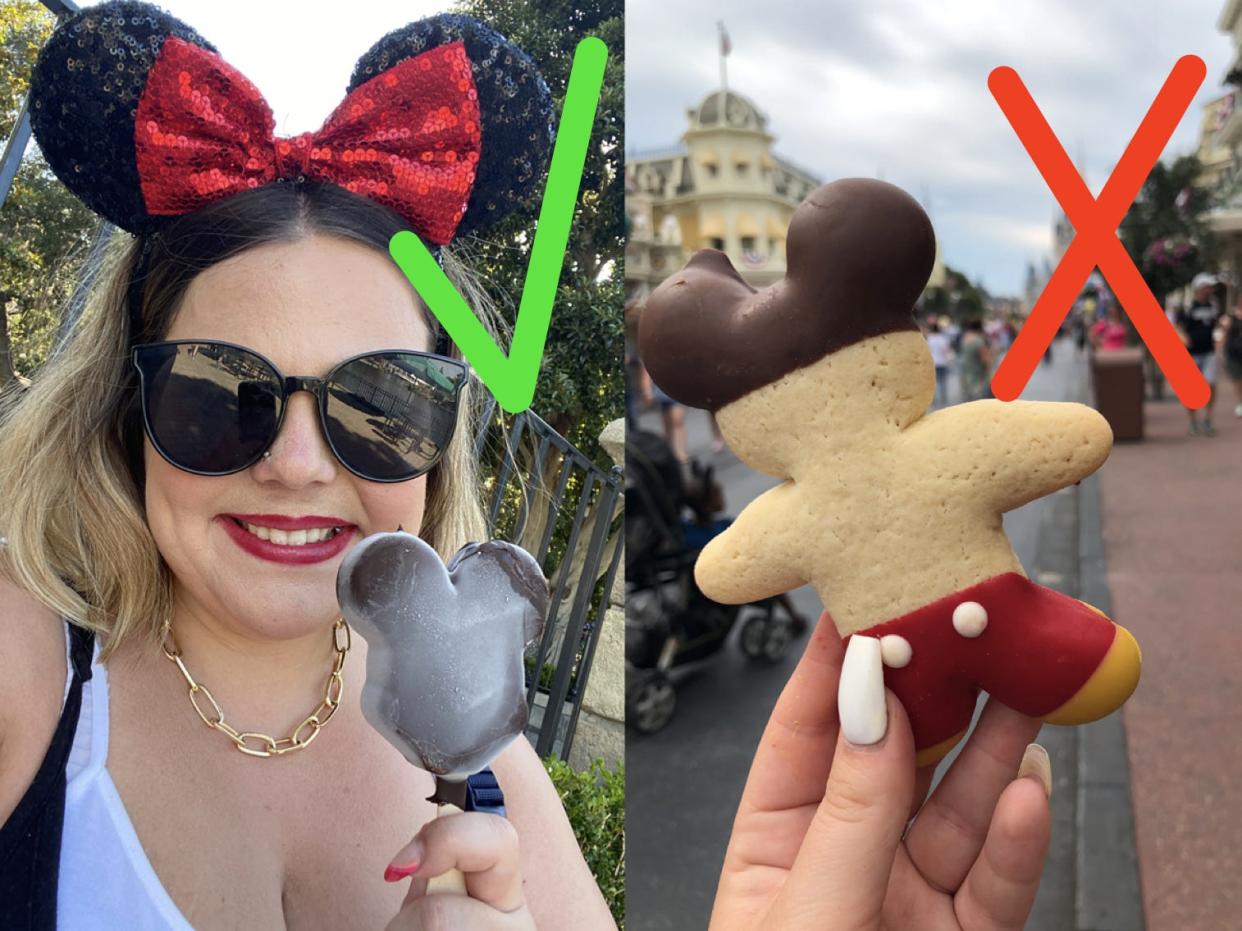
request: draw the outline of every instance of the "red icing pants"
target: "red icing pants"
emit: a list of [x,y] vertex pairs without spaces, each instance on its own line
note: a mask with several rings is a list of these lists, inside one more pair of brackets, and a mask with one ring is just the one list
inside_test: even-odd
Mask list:
[[[902,668],[885,667],[885,682],[904,705],[912,726],[917,753],[963,732],[969,726],[980,688],[1012,708],[1033,717],[1047,716],[1072,698],[1097,669],[1112,644],[1117,629],[1111,621],[1082,602],[1033,583],[1018,573],[1006,573],[948,596],[901,617],[857,632],[873,638],[899,634],[913,647],[910,662]],[[980,636],[969,638],[957,632],[952,620],[955,607],[966,601],[979,603],[987,611],[987,624]]]

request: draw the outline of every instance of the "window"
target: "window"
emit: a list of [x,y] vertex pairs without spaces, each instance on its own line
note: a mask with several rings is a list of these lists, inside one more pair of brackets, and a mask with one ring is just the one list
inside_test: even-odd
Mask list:
[[738,177],[747,177],[749,168],[748,162],[737,162],[735,167]]
[[741,239],[741,249],[743,253],[751,253],[755,252],[756,246],[756,240],[754,236],[743,236]]
[[724,251],[724,242],[723,238],[716,237],[712,237],[708,239],[709,247],[720,251]]
[[718,177],[719,170],[717,165],[713,163],[705,163],[704,166],[707,172],[708,177],[713,178]]

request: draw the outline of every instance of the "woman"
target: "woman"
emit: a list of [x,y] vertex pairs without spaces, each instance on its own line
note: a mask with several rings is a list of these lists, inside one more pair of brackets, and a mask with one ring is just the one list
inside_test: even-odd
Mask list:
[[[527,57],[473,20],[440,16],[389,35],[359,62],[352,99],[412,113],[376,94],[370,75],[398,92],[428,54],[458,55],[452,82],[477,85],[484,147],[472,150],[481,180],[466,210],[366,198],[282,166],[276,139],[276,176],[201,204],[192,200],[227,172],[196,163],[195,184],[179,184],[159,169],[204,152],[169,129],[178,80],[199,113],[235,117],[240,81],[188,27],[142,3],[93,6],[62,24],[41,57],[32,86],[36,136],[55,171],[91,206],[138,237],[114,247],[69,338],[24,396],[9,403],[0,432],[0,531],[7,537],[1,618],[9,674],[0,685],[0,925],[66,928],[358,927],[612,927],[555,793],[527,741],[517,740],[494,762],[509,818],[469,812],[432,821],[431,776],[414,768],[364,721],[359,707],[367,645],[338,622],[334,578],[344,552],[365,535],[398,527],[417,532],[445,556],[483,533],[464,367],[386,251],[392,234],[410,228],[435,246],[508,210],[532,183],[531,163],[546,157],[546,91]],[[153,124],[164,145],[152,163],[125,149],[124,117],[159,97],[160,80],[175,82]],[[485,88],[504,58],[527,94],[500,118]],[[72,100],[101,93],[88,61],[129,65],[110,80],[115,105],[76,109]],[[467,896],[422,895],[427,879],[455,867],[466,874]],[[505,132],[536,140],[518,173]],[[447,247],[441,262],[462,289],[467,283]],[[182,212],[148,213],[162,190]],[[142,196],[127,185],[126,172],[136,166]]]
[[1125,323],[1120,306],[1115,303],[1111,303],[1108,308],[1107,317],[1098,321],[1091,327],[1090,336],[1093,348],[1097,351],[1112,351],[1126,348],[1128,341],[1128,330]]

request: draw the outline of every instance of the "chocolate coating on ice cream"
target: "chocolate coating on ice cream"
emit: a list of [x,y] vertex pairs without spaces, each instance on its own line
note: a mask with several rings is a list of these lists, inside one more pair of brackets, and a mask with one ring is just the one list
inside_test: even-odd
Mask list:
[[[486,766],[526,728],[527,716],[524,648],[540,634],[548,606],[548,586],[537,561],[514,544],[496,541],[465,545],[446,566],[433,548],[415,535],[398,532],[373,534],[356,544],[346,555],[338,571],[337,596],[343,615],[367,641],[366,676],[361,699],[365,718],[411,762],[449,782],[459,782]],[[459,803],[460,791],[452,796],[438,781],[436,798]]]
[[662,389],[682,404],[714,411],[836,351],[863,340],[891,332],[917,330],[912,309],[931,273],[936,243],[929,218],[914,199],[894,185],[871,179],[844,179],[819,187],[797,208],[787,234],[787,273],[784,279],[759,292],[746,283],[721,251],[697,251],[683,270],[667,279],[648,298],[639,325],[639,349],[649,374]]

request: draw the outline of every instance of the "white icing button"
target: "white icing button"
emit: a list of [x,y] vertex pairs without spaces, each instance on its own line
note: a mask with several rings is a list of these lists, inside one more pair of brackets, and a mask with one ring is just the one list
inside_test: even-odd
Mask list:
[[880,638],[881,652],[884,665],[893,668],[902,668],[909,664],[912,658],[912,646],[906,638],[898,635],[886,635]]
[[988,623],[987,612],[981,604],[972,601],[968,601],[959,604],[954,610],[952,620],[954,628],[962,637],[975,638],[981,635]]

